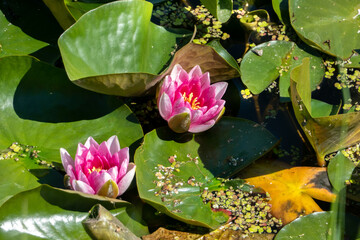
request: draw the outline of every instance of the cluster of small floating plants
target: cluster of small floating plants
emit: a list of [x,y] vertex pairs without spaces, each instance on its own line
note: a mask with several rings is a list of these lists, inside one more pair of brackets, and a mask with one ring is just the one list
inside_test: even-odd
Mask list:
[[45,165],[49,167],[53,167],[53,165],[43,160],[40,160],[39,156],[40,150],[38,150],[36,146],[33,146],[21,144],[15,142],[11,144],[11,145],[8,149],[4,150],[0,153],[0,160],[11,159],[18,161],[22,158],[28,157],[29,158],[34,160],[38,164]]
[[220,39],[224,40],[228,39],[230,35],[222,31],[222,23],[215,18],[203,5],[199,5],[192,9],[191,6],[184,6],[177,3],[177,2],[168,1],[163,3],[156,6],[153,15],[160,19],[160,25],[167,27],[178,27],[187,28],[192,30],[196,24],[197,28],[197,32],[195,38],[192,42],[199,44],[206,44],[211,39]]
[[[222,211],[229,215],[229,220],[228,224],[224,225],[224,229],[241,230],[244,234],[255,233],[275,233],[281,228],[282,224],[281,220],[272,216],[271,211],[270,197],[268,193],[262,192],[249,185],[249,191],[242,190],[240,185],[235,188],[231,186],[224,188],[228,179],[217,179],[222,182],[220,186],[222,190],[211,191],[208,187],[204,187],[200,196],[204,204],[210,204],[213,211]],[[189,154],[186,161],[178,161],[176,154],[167,158],[171,166],[166,166],[159,164],[155,167],[154,174],[156,178],[153,183],[156,185],[154,195],[160,197],[163,202],[171,201],[175,208],[181,201],[177,199],[168,200],[169,197],[175,197],[179,192],[179,188],[188,185],[202,187],[205,183],[197,181],[195,177],[191,176],[185,181],[182,180],[175,174],[181,172],[181,166],[190,162],[198,164],[198,157],[192,158]],[[180,212],[176,208],[173,212]]]
[[210,191],[206,189],[202,192],[201,196],[203,199],[204,204],[210,203],[214,211],[223,211],[228,214],[229,214],[231,222],[225,227],[235,230],[239,230],[246,234],[251,233],[277,233],[282,225],[281,219],[278,219],[272,216],[271,211],[270,197],[268,193],[262,194],[242,191],[244,190],[233,188],[231,185],[228,189],[217,191]]

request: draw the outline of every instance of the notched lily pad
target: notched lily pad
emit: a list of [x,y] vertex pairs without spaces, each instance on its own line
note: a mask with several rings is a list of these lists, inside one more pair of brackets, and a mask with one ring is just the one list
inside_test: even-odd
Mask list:
[[263,43],[253,48],[246,53],[240,65],[241,77],[242,81],[249,89],[253,94],[258,94],[265,90],[273,81],[280,77],[279,83],[280,93],[280,97],[289,97],[290,73],[294,68],[302,63],[302,59],[309,58],[311,67],[310,71],[311,87],[313,91],[321,81],[324,74],[324,68],[322,60],[319,54],[315,51],[305,46],[297,46],[294,42],[282,41],[268,41],[270,42]]
[[2,57],[18,55],[26,55],[34,52],[48,45],[47,43],[37,40],[27,35],[18,27],[10,23],[6,18],[4,14],[0,10],[0,58]]
[[[159,210],[179,220],[192,224],[213,228],[217,227],[229,218],[221,212],[213,212],[209,204],[204,204],[200,195],[205,187],[213,189],[222,188],[214,176],[228,176],[234,174],[261,156],[277,143],[276,139],[262,127],[253,122],[242,119],[224,117],[211,129],[201,134],[176,134],[167,128],[161,128],[151,132],[146,135],[142,146],[135,152],[135,162],[137,166],[137,182],[139,193],[141,198]],[[235,187],[245,188],[244,182],[234,181]]]
[[59,38],[59,45],[67,74],[74,83],[89,90],[107,94],[125,96],[134,96],[141,95],[156,84],[155,78],[163,69],[171,57],[170,53],[174,51],[183,38],[187,36],[188,32],[177,33],[169,31],[162,27],[154,24],[150,20],[153,6],[149,2],[137,0],[130,1],[118,1],[103,5],[85,14]]
[[290,20],[293,27],[299,36],[303,40],[308,44],[328,54],[339,57],[345,60],[351,56],[354,50],[360,49],[360,17],[359,13],[360,9],[360,4],[358,1],[348,0],[344,0],[340,1],[336,0],[320,0],[315,2],[311,0],[289,0],[289,6]]

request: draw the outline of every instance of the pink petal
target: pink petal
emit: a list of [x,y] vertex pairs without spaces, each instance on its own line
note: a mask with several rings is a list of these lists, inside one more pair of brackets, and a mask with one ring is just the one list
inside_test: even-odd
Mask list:
[[201,69],[199,65],[195,65],[197,66],[193,67],[189,73],[189,78],[191,79],[195,76],[199,76],[199,78],[202,74],[202,73]]
[[74,161],[68,152],[64,148],[60,148],[60,154],[63,166],[65,171],[67,171],[69,165],[73,167],[74,169],[75,165],[74,167]]
[[86,147],[81,143],[78,144],[76,155],[75,157],[76,159],[76,156],[86,156],[87,152],[88,152],[88,148]]
[[112,155],[117,152],[120,151],[120,144],[117,136],[115,135],[111,137],[107,140],[106,144],[108,148],[110,151],[111,155]]
[[210,74],[209,72],[205,72],[201,77],[200,80],[202,89],[205,89],[209,87],[210,85]]
[[209,129],[215,124],[215,120],[211,120],[209,121],[201,124],[197,124],[191,125],[188,131],[193,133],[197,133],[205,131]]
[[118,181],[118,168],[119,167],[115,166],[106,171],[108,172],[108,174],[112,177],[110,178],[116,182]]
[[128,188],[130,185],[134,177],[135,173],[135,171],[136,167],[134,163],[130,163],[128,166],[127,172],[125,176],[118,182],[119,192],[118,196],[122,195]]
[[94,146],[96,148],[100,147],[99,146],[99,144],[91,137],[89,137],[85,143],[84,145],[86,148],[90,148],[90,146]]
[[[91,173],[91,182],[90,180],[91,185],[95,191],[97,193],[106,182],[112,179],[110,174],[106,173],[108,172],[104,170],[102,170],[95,176],[97,177],[92,177],[96,174],[92,175]],[[93,173],[96,172],[95,170]]]
[[188,107],[184,107],[178,108],[173,110],[173,112],[172,116],[174,116],[178,114],[185,113],[185,112],[191,115],[191,110],[190,110],[191,108],[189,104],[188,102],[186,106]]
[[165,120],[167,120],[171,117],[172,109],[172,102],[170,100],[169,96],[165,93],[160,96],[159,106],[158,106],[160,114]]
[[79,180],[89,185],[90,185],[90,184],[87,177],[83,172],[84,171],[81,171],[77,172],[77,180]]
[[66,173],[69,175],[70,179],[70,180],[77,179],[75,175],[74,167],[70,165],[69,166],[68,164],[67,169],[65,169]]
[[201,110],[194,110],[193,112],[192,110],[191,119],[191,124],[196,123],[203,115],[203,111]]
[[93,194],[94,196],[95,192],[94,189],[90,186],[87,184],[83,182],[78,180],[74,180],[72,183],[72,186],[75,191],[78,191],[89,194]]
[[176,64],[173,68],[170,75],[171,79],[174,80],[177,78],[181,70],[183,70],[183,69],[180,64]]
[[207,111],[203,116],[203,120],[204,122],[212,119],[215,119],[218,113],[221,110],[218,105],[216,105],[214,106]]
[[102,142],[99,147],[98,149],[98,153],[103,156],[110,157],[112,155],[109,148],[107,143],[106,142]]
[[[118,170],[119,174],[118,172],[118,178],[121,179],[126,173],[128,168],[129,162],[129,157],[123,156],[119,156],[120,160],[120,167],[119,165],[120,169]],[[122,155],[125,153],[121,153]],[[128,154],[128,151],[127,152]]]
[[211,85],[212,88],[215,88],[215,99],[219,100],[220,99],[221,99],[226,91],[228,84],[227,82],[218,82],[216,83]]
[[182,68],[178,74],[178,76],[174,79],[176,83],[177,82],[179,84],[184,83],[188,83],[189,79],[190,81],[188,73],[184,70]]

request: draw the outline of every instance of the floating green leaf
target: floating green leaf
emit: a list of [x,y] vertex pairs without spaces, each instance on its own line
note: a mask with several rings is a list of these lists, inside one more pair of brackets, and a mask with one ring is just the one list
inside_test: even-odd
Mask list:
[[[116,98],[87,91],[71,84],[64,71],[38,61],[31,57],[6,57],[0,59],[0,89],[2,89],[0,96],[0,126],[0,149],[6,149],[14,142],[38,147],[41,152],[41,160],[60,162],[59,147],[66,148],[71,155],[75,154],[78,142],[84,143],[90,135],[99,142],[107,140],[111,135],[117,135],[122,147],[129,146],[143,137],[142,129],[134,116],[126,105]],[[94,106],[89,108],[89,102]]]
[[119,220],[126,222],[129,229],[133,231],[147,232],[146,227],[129,217],[126,208],[132,205],[127,202],[115,199],[111,199],[94,195],[90,195],[67,190],[63,190],[50,187],[45,184],[37,188],[20,193],[10,199],[0,207],[0,239],[73,239],[75,235],[77,239],[90,239],[82,226],[81,222],[87,215],[92,206],[99,203],[116,215]]
[[[228,218],[219,212],[212,212],[210,206],[203,203],[200,195],[204,186],[214,186],[214,176],[227,176],[232,175],[242,169],[262,155],[276,144],[276,139],[261,126],[248,120],[225,117],[211,129],[201,134],[176,134],[167,128],[161,128],[151,132],[146,135],[142,146],[135,152],[135,162],[137,166],[137,186],[141,198],[159,210],[179,220],[192,224],[214,228],[225,222]],[[170,195],[162,191],[162,182],[167,181],[162,178],[168,170],[176,176],[170,179],[172,187],[168,188]],[[176,188],[175,192],[170,188]]]
[[304,58],[303,64],[295,68],[291,73],[291,98],[296,118],[314,149],[317,155],[319,165],[324,167],[325,163],[324,157],[328,154],[359,142],[360,136],[360,126],[358,123],[360,112],[350,113],[319,117],[313,117],[311,114],[311,92],[308,86],[310,81],[308,71],[309,73],[309,60]]
[[59,45],[68,77],[77,85],[94,91],[113,95],[130,96],[140,95],[156,84],[156,77],[164,68],[171,57],[171,52],[175,50],[178,43],[185,35],[171,32],[150,22],[152,10],[152,4],[145,1],[134,0],[130,1],[118,1],[106,4],[86,14],[81,18],[59,38]]
[[224,23],[228,21],[232,13],[233,3],[233,1],[231,0],[201,0],[201,3],[209,10],[211,14],[221,22]]
[[[355,169],[355,165],[352,161],[347,158],[340,152],[335,156],[335,157],[331,159],[329,164],[328,167],[328,174],[330,181],[335,189],[339,191],[345,187],[346,187],[346,180],[350,180],[354,169]],[[339,171],[340,169],[344,170],[340,173]]]
[[12,159],[5,160],[0,160],[0,169],[3,169],[0,172],[0,190],[1,194],[0,199],[0,206],[7,200],[14,195],[20,192],[35,188],[39,186],[38,179],[20,164],[16,162]]
[[360,49],[360,4],[358,1],[350,0],[320,0],[315,2],[311,0],[289,0],[289,4],[290,20],[293,27],[300,37],[308,44],[328,54],[345,59],[349,58],[352,54],[354,50]]
[[24,33],[20,28],[8,22],[4,14],[0,10],[0,57],[3,57],[17,55],[26,55],[34,52],[48,45],[48,44],[32,38]]
[[292,42],[284,41],[271,41],[259,45],[253,48],[245,54],[240,66],[241,78],[243,82],[249,89],[252,93],[257,94],[261,93],[264,90],[275,80],[280,76],[279,85],[280,83],[280,96],[285,97],[289,97],[290,73],[295,67],[300,65],[302,60],[307,57],[310,58],[311,69],[310,70],[311,88],[313,91],[321,81],[324,74],[324,67],[321,58],[318,53],[305,47],[304,50]]
[[[327,237],[331,234],[331,230],[329,227],[331,212],[317,212],[299,218],[290,223],[283,227],[277,235],[276,234],[275,240],[280,240],[297,239],[301,240],[306,239],[317,240],[321,240],[328,239]],[[360,233],[359,218],[349,214],[346,217],[346,226],[344,239],[354,240],[360,238]]]

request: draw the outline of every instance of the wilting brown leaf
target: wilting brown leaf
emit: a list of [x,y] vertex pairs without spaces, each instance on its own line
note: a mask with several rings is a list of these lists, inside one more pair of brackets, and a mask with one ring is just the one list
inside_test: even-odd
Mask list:
[[172,230],[168,230],[164,228],[160,227],[154,232],[153,233],[142,237],[143,240],[172,240],[176,239],[187,240],[194,240],[199,238],[200,236],[201,238],[201,234],[197,234],[184,232]]
[[273,239],[274,235],[275,234],[257,234],[259,233],[253,234],[244,234],[243,232],[229,229],[224,229],[220,228],[213,231],[208,234],[204,235],[196,240],[269,240]]
[[220,81],[228,80],[239,76],[238,66],[235,60],[227,53],[225,49],[215,43],[214,46],[194,44],[195,43],[189,43],[176,52],[171,64],[167,70],[162,74],[161,73],[160,80],[164,76],[170,74],[171,70],[176,64],[180,64],[182,68],[189,72],[195,65],[199,65],[203,72],[210,72],[211,81],[212,83]]
[[176,239],[183,240],[270,240],[274,238],[274,234],[244,234],[240,231],[237,231],[229,229],[225,229],[224,227],[220,227],[220,228],[213,231],[207,234],[203,235],[191,233],[169,230],[162,228],[157,229],[154,233],[142,237],[143,240],[172,240]]
[[279,171],[269,174],[245,179],[248,183],[261,188],[270,194],[272,207],[271,213],[277,218],[281,218],[284,224],[286,224],[292,221],[301,215],[305,215],[322,210],[313,199],[313,198],[324,201],[330,202],[335,199],[335,194],[332,193],[331,189],[331,185],[328,178],[326,168],[318,167],[294,167],[292,168]]
[[325,166],[325,162],[324,157],[328,154],[352,145],[360,141],[360,126],[359,122],[360,116],[360,112],[342,114],[313,118],[311,115],[311,91],[309,86],[310,82],[309,75],[309,62],[303,60],[303,64],[295,68],[291,73],[291,98],[296,118],[317,154],[318,162],[319,166]]

